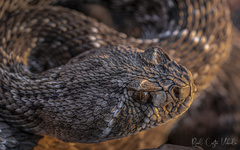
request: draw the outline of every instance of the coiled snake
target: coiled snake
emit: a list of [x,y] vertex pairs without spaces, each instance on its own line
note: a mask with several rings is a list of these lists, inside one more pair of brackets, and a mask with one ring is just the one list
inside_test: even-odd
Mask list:
[[[39,135],[47,134],[52,135],[62,140],[72,142],[98,142],[126,136],[160,125],[183,114],[190,106],[197,88],[199,93],[206,88],[210,81],[216,76],[217,72],[227,57],[229,52],[231,25],[228,8],[225,0],[201,0],[139,1],[132,0],[124,1],[82,1],[86,3],[98,3],[106,6],[114,13],[124,12],[133,18],[132,28],[140,30],[139,38],[135,38],[115,30],[79,12],[58,6],[56,2],[48,1],[20,0],[0,0],[0,7],[0,65],[0,149],[10,149],[24,145],[18,135],[32,133]],[[61,1],[57,3],[63,4],[68,1]]]

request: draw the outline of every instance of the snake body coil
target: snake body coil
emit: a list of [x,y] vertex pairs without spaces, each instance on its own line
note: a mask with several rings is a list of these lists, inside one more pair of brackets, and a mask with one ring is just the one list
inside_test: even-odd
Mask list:
[[[191,105],[196,84],[199,94],[215,76],[221,65],[228,55],[231,27],[227,5],[225,0],[187,0],[153,1],[149,2],[141,1],[137,2],[133,0],[116,2],[109,0],[107,5],[99,1],[91,2],[105,5],[114,13],[124,12],[133,17],[136,27],[133,23],[132,28],[139,28],[141,32],[138,38],[130,37],[88,17],[79,12],[55,5],[50,5],[51,1],[18,0],[0,0],[0,109],[0,139],[0,148],[5,149],[19,146],[22,142],[13,134],[18,133],[43,135],[48,134],[65,141],[76,142],[97,142],[122,137],[160,125],[183,114]],[[7,129],[9,134],[4,134]],[[64,5],[65,1],[59,1]],[[159,47],[160,45],[166,52]]]

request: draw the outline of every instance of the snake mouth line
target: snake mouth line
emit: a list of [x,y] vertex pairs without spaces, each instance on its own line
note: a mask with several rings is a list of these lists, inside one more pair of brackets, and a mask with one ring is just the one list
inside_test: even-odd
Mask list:
[[152,121],[156,121],[155,125],[161,125],[159,124],[165,123],[170,120],[178,117],[184,113],[184,112],[188,110],[192,102],[193,98],[189,97],[183,102],[170,102],[163,107],[161,108],[152,108],[155,109],[158,111],[157,119],[156,120],[152,120]]

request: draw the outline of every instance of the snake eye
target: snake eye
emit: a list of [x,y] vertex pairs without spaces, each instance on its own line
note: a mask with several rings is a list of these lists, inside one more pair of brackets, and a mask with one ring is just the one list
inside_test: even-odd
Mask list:
[[141,91],[134,91],[132,96],[134,100],[140,101],[141,102],[145,102],[143,103],[147,102],[150,97],[149,92]]

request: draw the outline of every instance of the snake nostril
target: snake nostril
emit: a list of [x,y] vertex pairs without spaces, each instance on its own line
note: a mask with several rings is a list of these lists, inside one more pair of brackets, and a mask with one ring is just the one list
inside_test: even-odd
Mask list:
[[180,88],[178,87],[174,87],[173,89],[173,93],[174,95],[177,99],[180,98]]

